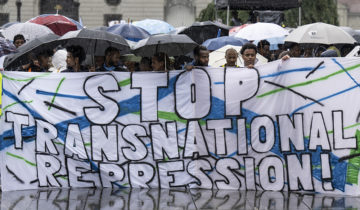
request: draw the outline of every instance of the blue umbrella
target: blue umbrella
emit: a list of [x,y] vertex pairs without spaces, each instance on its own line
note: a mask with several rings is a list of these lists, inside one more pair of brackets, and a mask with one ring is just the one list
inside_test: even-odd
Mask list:
[[[284,44],[284,42],[285,36],[280,36],[282,37],[275,37],[267,39],[266,39],[270,44],[270,50],[278,50],[279,48],[278,49],[278,44]],[[260,40],[257,40],[253,42],[256,46],[257,45],[259,41],[262,41]]]
[[241,46],[248,42],[248,41],[244,39],[238,38],[231,36],[221,36],[223,37],[214,38],[206,40],[202,45],[206,47],[207,47],[208,50],[216,50],[224,46],[229,45],[237,46]]
[[148,38],[151,35],[147,31],[139,27],[135,26],[132,24],[122,23],[124,24],[117,24],[110,27],[105,31],[115,34],[120,35],[126,39],[132,41],[137,42],[142,39]]
[[176,29],[174,27],[166,22],[160,20],[150,19],[145,19],[145,20],[134,22],[133,25],[140,27],[144,29],[150,33],[151,35],[158,34],[166,34]]

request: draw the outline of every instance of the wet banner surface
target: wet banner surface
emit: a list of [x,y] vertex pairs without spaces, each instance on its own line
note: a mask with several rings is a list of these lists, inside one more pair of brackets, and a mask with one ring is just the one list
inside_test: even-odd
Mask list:
[[266,190],[281,191],[307,191],[360,195],[358,183],[360,162],[359,134],[360,102],[357,97],[360,93],[360,59],[292,59],[284,62],[277,61],[252,69],[210,68],[187,71],[153,72],[67,73],[37,73],[3,72],[2,112],[0,125],[1,157],[1,186],[3,191],[55,187],[61,187],[166,188],[181,187],[215,189]]

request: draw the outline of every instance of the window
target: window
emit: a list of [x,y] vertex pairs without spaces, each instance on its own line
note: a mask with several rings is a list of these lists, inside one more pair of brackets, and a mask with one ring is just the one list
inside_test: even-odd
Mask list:
[[0,26],[5,24],[6,23],[10,22],[9,21],[9,13],[0,13]]
[[111,6],[116,6],[120,4],[121,2],[121,0],[106,0],[106,3]]
[[70,0],[51,0],[53,1],[45,0],[40,0],[39,3],[40,14],[56,14],[56,8],[60,9],[59,10],[58,13],[62,15],[66,16],[75,20],[79,20],[79,8],[80,4],[78,1]]
[[119,21],[122,20],[122,15],[120,14],[104,14],[104,26],[108,26],[108,24],[110,21],[117,20]]

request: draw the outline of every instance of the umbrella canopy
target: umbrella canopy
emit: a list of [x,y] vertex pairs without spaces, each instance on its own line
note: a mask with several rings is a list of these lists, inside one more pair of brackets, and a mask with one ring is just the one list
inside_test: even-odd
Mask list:
[[286,36],[289,34],[287,30],[276,24],[270,23],[265,23],[257,22],[259,23],[252,24],[243,28],[239,32],[235,34],[235,37],[237,37],[249,40],[258,40],[269,39],[269,38]]
[[7,56],[7,58],[5,61],[4,65],[5,69],[9,69],[16,68],[16,67],[30,63],[32,55],[35,55],[40,52],[47,50],[52,50],[59,44],[54,40],[58,40],[59,36],[54,34],[49,34],[36,38],[31,41],[25,43],[24,45],[20,46],[17,50],[18,52],[14,54]]
[[168,34],[178,34],[187,28],[186,26],[179,26],[181,27],[176,27],[175,30],[172,31]]
[[209,50],[216,50],[224,46],[229,45],[237,46],[241,46],[248,42],[247,40],[230,36],[222,36],[224,37],[220,37],[206,40],[202,45],[206,47]]
[[359,44],[360,42],[360,32],[353,29],[349,27],[339,27],[342,29],[352,36]]
[[139,41],[135,46],[133,51],[135,55],[139,55],[145,57],[150,57],[159,52],[165,53],[170,56],[176,56],[185,55],[192,51],[197,45],[192,39],[185,35],[160,34],[162,35],[155,35],[143,40]]
[[301,26],[291,32],[290,35],[285,38],[285,42],[291,42],[303,44],[324,44],[328,45],[337,44],[353,44],[357,41],[353,37],[346,32],[340,28],[336,26],[324,23],[319,22],[317,23],[309,24]]
[[16,48],[11,41],[8,40],[4,38],[0,38],[0,57],[2,57],[2,56],[16,52]]
[[[241,46],[237,46],[227,45],[217,50],[210,53],[209,56],[209,66],[215,67],[219,67],[225,64],[226,62],[225,56],[226,50],[230,48],[234,48],[238,53],[237,65],[241,67],[245,66],[244,65],[244,62],[240,54]],[[260,65],[264,64],[268,62],[267,59],[258,53],[256,55],[256,65]]]
[[16,21],[17,22],[10,22],[3,24],[0,28],[4,29],[9,27],[15,24],[20,23]]
[[100,26],[93,28],[93,30],[105,31],[109,28],[106,26]]
[[[284,44],[284,41],[286,37],[284,36],[280,37],[277,37],[266,39],[270,44],[270,50],[277,50],[279,49],[278,44]],[[261,40],[257,40],[252,43],[256,45],[261,41]]]
[[42,25],[26,22],[28,23],[21,23],[15,24],[5,29],[4,29],[2,33],[4,37],[10,40],[13,40],[14,36],[18,34],[22,34],[28,42],[36,38],[49,34],[53,34],[53,32],[48,28]]
[[151,19],[145,19],[143,20],[134,22],[133,25],[134,25],[143,29],[150,33],[151,35],[158,34],[166,34],[176,29],[171,25],[161,20]]
[[234,27],[229,30],[229,36],[233,36],[237,33],[242,29],[247,26],[251,24],[242,24],[244,25],[236,26]]
[[132,24],[124,23],[122,24],[116,24],[108,28],[106,31],[119,35],[123,36],[125,39],[136,42],[149,37],[150,35],[150,33],[149,33],[145,30]]
[[84,28],[81,24],[74,20],[65,16],[60,15],[56,14],[44,14],[33,18],[28,21],[29,22],[38,24],[43,25],[49,28],[56,34],[60,36],[61,36],[70,31],[73,31]]
[[79,45],[84,49],[86,54],[91,55],[95,55],[104,56],[105,50],[109,47],[113,47],[118,49],[123,54],[130,52],[130,48],[125,39],[121,36],[104,31],[92,30],[83,28],[83,29],[75,31],[71,31],[67,33],[58,39],[64,46]]
[[209,39],[218,37],[223,36],[228,36],[228,34],[230,27],[220,23],[216,22],[208,21],[204,21],[206,22],[196,22],[194,23],[189,27],[180,32],[179,34],[185,34],[187,35],[197,43],[200,44]]

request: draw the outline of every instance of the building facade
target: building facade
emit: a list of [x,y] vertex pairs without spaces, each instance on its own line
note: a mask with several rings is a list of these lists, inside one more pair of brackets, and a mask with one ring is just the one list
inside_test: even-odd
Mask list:
[[360,30],[360,0],[337,0],[337,5],[338,15],[339,25],[342,26],[346,26],[350,27],[354,29]]
[[17,4],[21,3],[20,12],[21,22],[24,22],[40,14],[53,14],[57,13],[67,16],[76,20],[81,20],[83,24],[89,28],[105,25],[112,20],[136,21],[148,18],[164,20],[173,25],[174,27],[191,25],[199,14],[201,10],[205,8],[213,0],[50,0],[0,0],[0,25],[9,22],[13,22],[17,20]]

